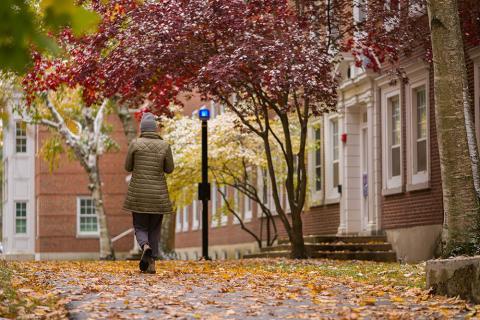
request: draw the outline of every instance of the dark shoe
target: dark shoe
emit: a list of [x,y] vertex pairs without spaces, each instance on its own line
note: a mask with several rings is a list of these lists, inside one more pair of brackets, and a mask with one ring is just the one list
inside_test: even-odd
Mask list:
[[143,246],[143,250],[141,258],[139,263],[139,267],[141,272],[146,272],[152,259],[152,251],[151,247],[147,244],[146,244]]
[[150,274],[154,274],[156,273],[155,262],[155,261],[152,257],[151,260],[149,264],[148,268],[146,272]]

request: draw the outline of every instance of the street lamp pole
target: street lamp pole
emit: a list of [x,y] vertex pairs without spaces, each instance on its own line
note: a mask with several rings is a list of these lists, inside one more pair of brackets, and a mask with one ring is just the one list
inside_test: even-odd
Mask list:
[[199,183],[198,190],[199,200],[203,201],[202,202],[202,259],[207,260],[211,260],[208,254],[208,202],[210,199],[210,185],[208,181],[208,121],[210,117],[210,113],[208,109],[202,108],[199,112],[199,117],[202,122],[202,181],[203,182]]

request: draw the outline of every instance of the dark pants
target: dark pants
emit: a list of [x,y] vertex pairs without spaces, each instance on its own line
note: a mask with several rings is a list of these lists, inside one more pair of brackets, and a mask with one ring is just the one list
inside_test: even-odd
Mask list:
[[135,235],[138,243],[142,249],[145,244],[149,244],[152,249],[153,258],[157,258],[159,253],[159,244],[161,228],[163,218],[163,214],[154,214],[140,213],[132,212],[133,219],[133,223],[135,231]]

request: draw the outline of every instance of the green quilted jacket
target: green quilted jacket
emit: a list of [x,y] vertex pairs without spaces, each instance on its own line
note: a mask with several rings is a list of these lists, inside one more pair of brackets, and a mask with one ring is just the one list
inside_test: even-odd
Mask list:
[[145,132],[138,138],[132,141],[129,146],[125,164],[126,171],[133,173],[128,187],[128,191],[123,208],[128,211],[141,213],[160,214],[168,214],[172,213],[172,205],[169,197],[165,173],[172,173],[174,169],[173,155],[169,144],[163,140],[157,133],[151,132]]

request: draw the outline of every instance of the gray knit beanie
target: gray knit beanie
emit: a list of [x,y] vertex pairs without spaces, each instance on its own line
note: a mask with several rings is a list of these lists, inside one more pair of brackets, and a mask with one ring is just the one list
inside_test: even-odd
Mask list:
[[148,112],[143,114],[140,125],[141,132],[156,132],[157,130],[157,124],[155,118],[155,117],[152,113],[148,113]]

